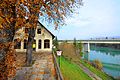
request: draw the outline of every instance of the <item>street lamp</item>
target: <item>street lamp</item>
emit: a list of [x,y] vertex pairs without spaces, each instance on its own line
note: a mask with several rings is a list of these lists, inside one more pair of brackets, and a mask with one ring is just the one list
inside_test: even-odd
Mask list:
[[59,68],[60,66],[60,59],[62,51],[60,50],[55,51],[57,52],[57,56],[59,57]]

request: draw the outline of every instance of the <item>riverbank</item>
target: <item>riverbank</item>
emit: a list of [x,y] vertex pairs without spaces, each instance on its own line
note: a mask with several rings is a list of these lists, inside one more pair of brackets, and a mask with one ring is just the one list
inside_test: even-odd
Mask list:
[[97,75],[98,76],[102,78],[102,80],[116,80],[111,76],[110,76],[104,72],[97,69],[92,66],[87,62],[83,61],[85,60],[80,60],[82,64],[86,67],[91,71]]
[[[63,51],[62,57],[63,55],[68,61],[73,62],[74,62],[74,64],[80,67],[81,67],[80,64],[81,64],[87,68],[89,70],[98,76],[103,80],[114,80],[114,78],[99,70],[93,67],[87,63],[84,62],[79,55],[80,54],[76,54],[75,52],[75,48],[74,50],[73,44],[66,43],[62,43],[64,44],[59,45],[59,49]],[[63,68],[64,68],[64,66],[60,67]],[[69,71],[72,70],[71,68]],[[63,76],[65,76],[64,73]],[[79,75],[78,77],[80,77]],[[75,80],[74,78],[73,80]],[[64,61],[63,60],[63,62],[64,62]],[[61,61],[61,63],[62,63],[62,62]],[[67,68],[67,65],[66,66]],[[68,74],[68,76],[69,76],[69,75]],[[77,80],[78,80],[78,79],[77,78]]]

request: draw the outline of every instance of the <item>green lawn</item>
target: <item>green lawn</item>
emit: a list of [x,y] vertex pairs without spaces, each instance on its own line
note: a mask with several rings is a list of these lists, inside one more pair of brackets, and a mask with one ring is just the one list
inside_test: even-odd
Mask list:
[[114,78],[99,70],[93,67],[89,64],[84,62],[84,61],[81,60],[81,63],[94,73],[98,76],[102,78],[102,80],[116,80]]
[[82,70],[77,64],[73,63],[72,63],[68,60],[63,57],[61,57],[61,66],[60,64],[61,67],[60,68],[63,76],[65,80],[92,80],[89,76],[82,71]]

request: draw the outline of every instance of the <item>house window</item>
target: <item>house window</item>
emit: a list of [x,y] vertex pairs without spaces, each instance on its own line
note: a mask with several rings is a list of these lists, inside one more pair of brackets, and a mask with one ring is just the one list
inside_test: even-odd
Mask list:
[[27,40],[25,38],[24,43],[24,49],[27,49]]
[[19,41],[16,39],[13,41],[15,42],[14,49],[20,49],[21,47],[21,41],[17,42]]
[[50,40],[46,39],[45,41],[44,39],[44,48],[50,48]]
[[28,33],[28,28],[25,28],[25,33]]
[[41,34],[41,29],[39,27],[37,30],[37,34]]
[[39,40],[38,48],[41,49],[41,40]]

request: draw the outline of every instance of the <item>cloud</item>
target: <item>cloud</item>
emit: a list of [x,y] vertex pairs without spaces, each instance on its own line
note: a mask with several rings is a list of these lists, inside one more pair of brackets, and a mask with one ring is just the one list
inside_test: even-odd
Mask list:
[[80,15],[76,14],[77,15],[73,15],[75,16],[71,18],[70,17],[66,19],[65,20],[66,24],[69,25],[73,25],[75,27],[80,27],[88,25],[92,22],[91,21],[89,18],[82,18]]

